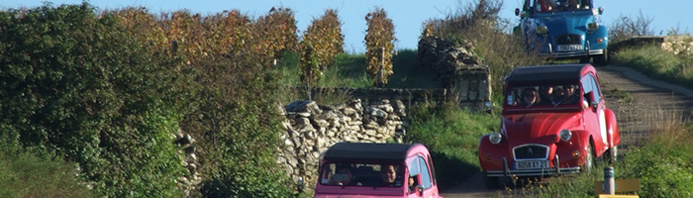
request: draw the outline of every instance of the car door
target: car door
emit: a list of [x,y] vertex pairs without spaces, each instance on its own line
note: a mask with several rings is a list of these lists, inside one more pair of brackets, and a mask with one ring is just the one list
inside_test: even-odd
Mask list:
[[583,76],[581,82],[583,89],[583,98],[590,103],[588,107],[583,110],[583,114],[585,129],[589,131],[593,138],[595,153],[600,153],[605,150],[608,149],[606,124],[605,115],[605,106],[601,92],[592,73],[588,73],[587,75]]

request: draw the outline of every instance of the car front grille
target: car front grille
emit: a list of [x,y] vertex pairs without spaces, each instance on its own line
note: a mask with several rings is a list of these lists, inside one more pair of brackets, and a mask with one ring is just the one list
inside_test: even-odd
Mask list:
[[581,44],[581,37],[580,35],[572,34],[565,34],[556,37],[556,43],[559,45],[580,44]]
[[514,153],[515,159],[547,159],[548,155],[548,147],[543,145],[522,145],[524,146],[519,146],[513,149]]

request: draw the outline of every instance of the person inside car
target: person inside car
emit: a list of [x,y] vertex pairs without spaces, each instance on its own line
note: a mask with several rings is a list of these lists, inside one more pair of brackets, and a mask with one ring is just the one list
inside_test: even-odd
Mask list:
[[409,176],[408,184],[409,190],[410,193],[414,193],[416,189],[416,181],[415,176]]
[[337,167],[337,171],[333,177],[333,179],[331,183],[337,185],[354,185],[353,179],[353,175],[351,170],[351,166],[346,164],[342,164]]
[[563,85],[562,88],[558,89],[557,93],[554,97],[556,98],[554,104],[554,105],[565,104],[573,104],[577,103],[581,100],[580,99],[577,95],[575,88],[575,85],[571,85],[570,84],[566,85]]
[[539,6],[537,6],[537,11],[542,12],[548,12],[553,11],[556,6],[556,3],[552,0],[537,0],[537,4],[539,4]]
[[540,100],[538,92],[533,88],[525,88],[523,92],[523,104],[521,105],[528,106],[534,105],[538,103],[539,103]]
[[395,165],[390,164],[386,164],[381,166],[380,173],[383,184],[383,186],[393,187],[396,186],[402,186],[400,185],[402,184],[397,181],[397,169]]
[[554,95],[555,89],[553,85],[547,85],[543,86],[540,86],[539,91],[540,100],[540,104],[545,105],[551,105],[553,104],[555,100]]

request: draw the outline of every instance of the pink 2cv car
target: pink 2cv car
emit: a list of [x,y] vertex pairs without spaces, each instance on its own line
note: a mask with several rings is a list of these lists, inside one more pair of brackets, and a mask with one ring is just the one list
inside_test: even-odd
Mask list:
[[440,198],[430,153],[424,145],[418,143],[412,144],[368,143],[341,142],[334,145],[323,154],[319,171],[320,175],[315,190],[315,198],[350,198],[354,197],[373,198]]
[[608,160],[615,160],[617,155],[617,147],[621,141],[614,112],[606,107],[605,100],[595,68],[589,64],[565,64],[557,65],[522,67],[515,68],[505,79],[502,118],[500,131],[482,137],[479,144],[479,160],[486,177],[487,188],[494,188],[498,186],[500,177],[538,177],[591,171],[597,158],[603,157]]

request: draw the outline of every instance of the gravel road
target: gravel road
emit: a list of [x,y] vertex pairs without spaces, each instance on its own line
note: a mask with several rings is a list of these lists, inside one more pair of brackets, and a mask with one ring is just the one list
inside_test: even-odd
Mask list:
[[[638,72],[626,67],[616,66],[597,67],[600,82],[607,97],[607,107],[612,109],[616,115],[622,140],[619,150],[620,154],[627,153],[630,147],[643,143],[650,131],[654,128],[666,126],[672,122],[692,119],[693,97],[693,92],[680,86],[658,81],[645,76]],[[484,187],[483,174],[479,172],[462,183],[457,184],[450,188],[442,190],[441,194],[446,198],[489,197],[505,194],[503,190],[489,190]],[[629,97],[618,97],[616,93],[622,93],[626,92]]]

